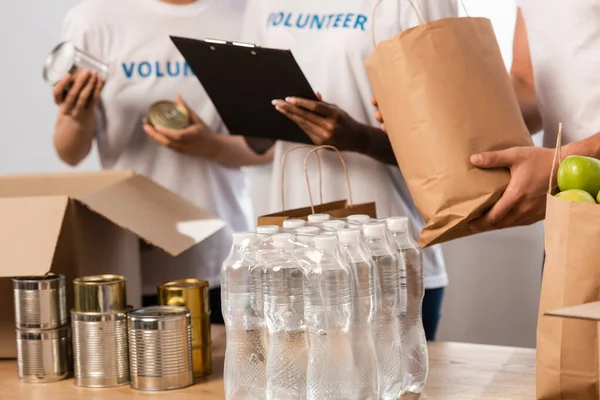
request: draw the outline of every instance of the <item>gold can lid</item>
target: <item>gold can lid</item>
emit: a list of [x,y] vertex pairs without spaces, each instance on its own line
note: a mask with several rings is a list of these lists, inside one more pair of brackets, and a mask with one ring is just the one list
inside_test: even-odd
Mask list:
[[186,108],[182,105],[178,103],[170,101],[160,101],[153,104],[150,108],[147,117],[149,123],[154,126],[159,126],[171,129],[175,129],[177,130],[187,128],[190,124],[190,118]]
[[208,297],[209,289],[209,285],[207,281],[195,279],[185,279],[162,283],[157,287],[159,300],[159,305],[172,306],[182,306],[187,307],[190,311],[192,318],[205,314],[210,313],[210,306]]

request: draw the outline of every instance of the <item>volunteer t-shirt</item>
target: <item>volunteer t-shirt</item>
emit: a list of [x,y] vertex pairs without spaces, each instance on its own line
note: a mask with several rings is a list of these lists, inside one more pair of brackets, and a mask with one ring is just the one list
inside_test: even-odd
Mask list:
[[[374,109],[370,102],[372,91],[363,63],[374,49],[374,42],[390,38],[401,31],[419,24],[419,18],[408,0],[383,0],[376,6],[377,0],[249,0],[243,30],[243,40],[266,47],[290,49],[314,90],[320,92],[325,100],[338,106],[359,122],[377,126],[374,116]],[[344,153],[349,172],[353,201],[359,203],[375,201],[379,217],[409,216],[413,224],[413,232],[418,233],[424,224],[416,209],[398,168],[387,166],[369,157],[354,153]],[[296,150],[286,158],[285,187],[281,185],[281,158],[294,144],[279,141],[276,146],[270,197],[270,207],[273,212],[281,209],[281,191],[284,190],[286,208],[304,207],[310,203],[304,176],[304,160],[307,150]],[[348,192],[344,172],[335,154],[323,151],[323,198],[325,202],[347,198]],[[434,246],[425,250],[424,271],[426,288],[440,288],[448,283],[441,246]],[[455,0],[420,0],[422,11],[428,20],[457,16],[457,9]],[[313,199],[319,199],[314,155],[309,166]]]
[[193,277],[208,280],[212,287],[219,285],[219,269],[230,248],[232,231],[247,231],[253,223],[251,196],[245,175],[240,169],[222,167],[208,160],[180,154],[158,144],[146,135],[142,128],[142,120],[152,103],[162,100],[174,100],[178,92],[208,126],[217,132],[224,132],[224,126],[208,96],[168,36],[173,35],[200,39],[214,37],[237,40],[243,16],[243,0],[201,0],[188,5],[175,5],[155,0],[87,0],[70,10],[64,21],[62,37],[109,65],[109,73],[101,97],[100,115],[96,132],[96,141],[102,167],[106,169],[131,170],[150,178],[200,207],[217,215],[229,226],[174,260],[158,249],[142,252],[142,268],[145,294],[156,294],[156,284],[167,280]]
[[600,64],[600,0],[563,1],[555,0],[519,0],[518,4],[522,10],[527,28],[535,78],[535,82],[540,110],[544,121],[544,147],[555,147],[559,122],[563,124],[563,144],[584,139],[600,131],[600,75],[598,71]]

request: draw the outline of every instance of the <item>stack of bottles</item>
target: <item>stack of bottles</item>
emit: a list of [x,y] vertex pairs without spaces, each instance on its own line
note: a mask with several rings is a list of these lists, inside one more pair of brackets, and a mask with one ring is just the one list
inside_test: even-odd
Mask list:
[[360,214],[343,219],[333,219],[323,214],[315,214],[304,220],[286,220],[282,226],[259,226],[256,233],[234,233],[232,250],[223,264],[221,273],[223,314],[227,330],[227,344],[224,375],[226,399],[281,400],[396,400],[400,398],[419,398],[428,375],[427,346],[421,318],[421,309],[424,290],[421,250],[411,236],[407,218],[401,217],[379,221]]

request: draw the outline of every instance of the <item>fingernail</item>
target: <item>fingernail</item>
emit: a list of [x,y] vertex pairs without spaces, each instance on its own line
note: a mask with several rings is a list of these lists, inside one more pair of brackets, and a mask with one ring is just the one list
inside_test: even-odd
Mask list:
[[280,112],[282,112],[282,110],[279,106],[275,106],[275,109]]
[[272,100],[272,102],[271,102],[273,106],[277,106],[278,100]]
[[476,155],[472,155],[470,158],[471,163],[475,165],[479,165],[483,163],[483,158],[481,154],[474,154]]
[[293,104],[295,103],[295,98],[291,97],[286,97],[285,100],[287,102]]

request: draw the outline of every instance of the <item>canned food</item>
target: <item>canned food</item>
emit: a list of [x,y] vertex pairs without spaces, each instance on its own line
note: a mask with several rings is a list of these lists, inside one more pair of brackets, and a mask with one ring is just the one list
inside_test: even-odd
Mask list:
[[13,291],[16,329],[57,329],[67,324],[65,281],[64,275],[47,274],[46,276],[38,277],[15,277],[12,279],[13,283]]
[[81,313],[73,310],[71,313],[74,361],[74,382],[77,386],[97,388],[113,387],[128,384],[130,380],[127,332],[127,312],[105,313]]
[[70,42],[62,42],[55,47],[46,58],[43,70],[43,77],[46,83],[53,86],[61,80],[67,73],[73,77],[76,72],[81,69],[88,69],[97,71],[99,77],[105,80],[108,73],[108,66],[95,58],[79,49]]
[[184,388],[193,384],[191,348],[191,335],[190,314],[188,308],[169,306],[156,306],[139,309],[128,314],[129,345],[131,380],[131,385],[133,389],[154,391]]
[[147,120],[153,126],[158,126],[178,130],[186,128],[190,125],[190,117],[186,107],[176,102],[166,101],[160,101],[153,104],[148,111]]
[[163,283],[157,287],[159,300],[159,305],[176,306],[182,306],[187,307],[190,311],[191,319],[192,341],[192,357],[194,378],[201,378],[212,374],[211,334],[210,325],[209,286],[208,282],[196,279],[186,279]]
[[18,373],[19,379],[26,382],[38,383],[60,381],[68,376],[68,348],[70,340],[69,330],[68,326],[57,329],[49,330],[26,330],[16,329],[17,343],[17,355]]
[[127,310],[126,289],[126,280],[123,276],[117,275],[94,275],[74,279],[74,310],[83,313],[105,313],[122,312]]

